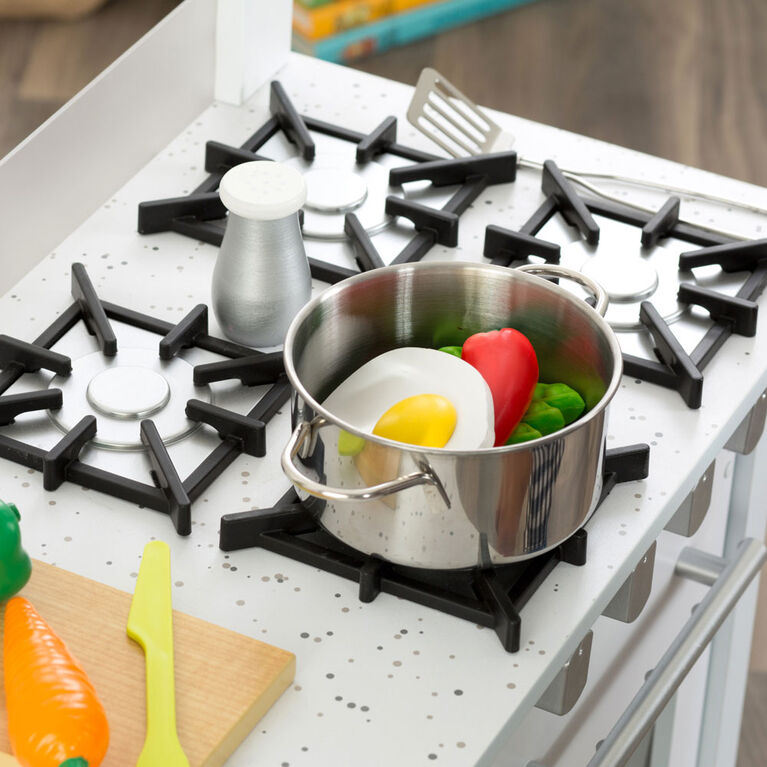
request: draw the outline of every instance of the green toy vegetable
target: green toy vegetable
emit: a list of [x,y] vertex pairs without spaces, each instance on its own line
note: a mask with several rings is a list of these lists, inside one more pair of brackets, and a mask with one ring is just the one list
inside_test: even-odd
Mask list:
[[540,432],[523,421],[515,428],[505,445],[510,445],[528,441],[539,438],[543,435]]
[[521,422],[508,439],[505,444],[510,445],[528,441],[550,434],[562,428],[577,419],[585,409],[584,399],[574,389],[563,383],[546,384],[538,382],[533,393],[533,400],[523,416]]
[[461,358],[462,354],[462,346],[444,346],[439,348],[439,352],[440,351],[450,354],[459,358]]
[[340,456],[356,456],[362,451],[365,445],[365,440],[362,438],[345,431],[341,430],[339,434],[338,443],[338,451]]
[[541,389],[541,393],[540,397],[536,396],[538,392],[538,387],[536,387],[536,394],[534,394],[534,399],[540,399],[549,405],[560,411],[564,419],[564,426],[577,419],[583,412],[585,408],[585,403],[582,397],[575,390],[563,383],[555,383],[553,384],[538,384]]
[[31,561],[28,555],[22,547],[19,523],[20,515],[18,510],[14,504],[0,502],[0,601],[7,599],[17,593],[28,581],[31,573]]
[[565,421],[562,413],[557,408],[553,407],[543,400],[533,400],[521,420],[545,436],[559,430],[564,427]]

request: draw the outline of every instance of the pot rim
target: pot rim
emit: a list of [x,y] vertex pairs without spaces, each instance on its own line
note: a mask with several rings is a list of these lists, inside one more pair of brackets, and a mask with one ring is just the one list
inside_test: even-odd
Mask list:
[[[412,454],[463,457],[519,452],[554,442],[565,437],[600,415],[606,408],[616,393],[622,376],[622,353],[615,333],[606,321],[583,300],[543,278],[507,267],[464,261],[432,261],[391,265],[364,272],[340,281],[309,301],[294,318],[287,331],[283,347],[283,357],[286,374],[295,390],[316,414],[347,432],[380,445],[398,449]],[[607,340],[616,361],[612,377],[604,395],[588,413],[558,431],[546,436],[513,445],[479,448],[472,450],[458,450],[443,448],[426,448],[388,439],[363,431],[344,421],[321,405],[306,389],[300,380],[288,352],[292,349],[297,331],[309,314],[321,303],[344,291],[350,284],[364,282],[384,273],[415,271],[437,271],[445,268],[503,274],[513,279],[531,282],[555,295],[559,299],[568,301],[578,311],[582,313],[602,331]]]

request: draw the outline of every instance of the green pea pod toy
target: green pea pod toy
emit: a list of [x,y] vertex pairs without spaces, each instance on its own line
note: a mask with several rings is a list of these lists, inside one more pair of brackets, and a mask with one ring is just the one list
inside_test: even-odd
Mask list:
[[563,383],[554,383],[546,385],[538,385],[543,387],[541,397],[534,397],[541,400],[560,411],[564,419],[564,425],[568,425],[579,417],[583,412],[585,408],[585,403],[582,397],[574,389]]
[[21,544],[21,534],[19,525],[20,515],[18,510],[14,504],[0,502],[0,601],[6,600],[16,594],[28,582],[31,572],[31,560]]
[[535,387],[532,401],[522,418],[521,422],[516,428],[505,444],[510,445],[529,441],[555,432],[577,419],[583,412],[585,408],[584,400],[575,390],[563,383],[546,384],[538,383]]
[[543,435],[539,431],[523,421],[514,430],[506,442],[506,445],[510,445],[525,442],[542,437]]
[[565,421],[562,413],[557,408],[553,407],[543,400],[533,400],[521,420],[530,426],[544,436],[552,433],[564,427]]

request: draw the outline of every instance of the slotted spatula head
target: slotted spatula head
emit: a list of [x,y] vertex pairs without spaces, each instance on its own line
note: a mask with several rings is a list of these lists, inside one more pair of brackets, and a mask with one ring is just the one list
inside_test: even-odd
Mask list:
[[513,145],[514,137],[505,132],[474,103],[438,72],[431,68],[423,68],[407,113],[408,121],[453,157],[482,154],[506,150]]

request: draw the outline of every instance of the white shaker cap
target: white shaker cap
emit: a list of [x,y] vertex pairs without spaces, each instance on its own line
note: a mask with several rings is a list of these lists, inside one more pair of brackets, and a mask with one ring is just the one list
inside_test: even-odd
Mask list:
[[230,169],[221,179],[219,191],[222,202],[230,212],[249,219],[265,221],[283,218],[298,211],[306,200],[306,184],[302,174],[295,169],[277,162],[264,160],[242,163]]

